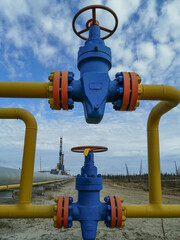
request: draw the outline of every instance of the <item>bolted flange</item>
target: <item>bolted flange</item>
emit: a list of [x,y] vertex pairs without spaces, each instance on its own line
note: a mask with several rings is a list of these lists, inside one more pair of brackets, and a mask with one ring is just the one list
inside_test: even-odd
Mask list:
[[118,84],[117,91],[119,92],[119,96],[118,99],[113,102],[113,107],[115,110],[122,111],[132,111],[136,109],[139,105],[138,97],[141,93],[141,89],[138,84],[142,83],[141,82],[141,79],[139,75],[137,73],[131,72],[117,72],[115,76],[115,80]]
[[124,226],[126,218],[124,214],[125,209],[122,207],[122,203],[124,200],[118,196],[106,196],[104,199],[107,204],[107,207],[108,213],[107,217],[105,221],[106,226],[112,228],[119,228]]
[[57,205],[55,205],[53,209],[53,210],[58,213],[53,217],[54,225],[55,228],[60,228],[65,227],[63,228],[68,228],[72,227],[72,206],[73,198],[68,196],[62,197],[64,196],[60,196],[56,198],[55,199],[55,203],[56,201]]
[[113,81],[117,82],[118,86],[117,84],[117,91],[119,96],[117,100],[113,102],[113,106],[114,110],[119,111],[121,109],[123,97],[124,89],[123,84],[124,80],[122,72],[117,72],[115,76],[115,80]]
[[66,110],[73,109],[74,105],[74,101],[72,100],[71,95],[73,90],[72,86],[70,86],[71,83],[74,79],[74,74],[73,72],[63,71],[57,71],[57,70],[53,72],[52,71],[48,78],[53,84],[52,86],[49,86],[48,91],[53,93],[53,98],[50,98],[49,101],[50,106],[52,109],[59,110],[61,109]]

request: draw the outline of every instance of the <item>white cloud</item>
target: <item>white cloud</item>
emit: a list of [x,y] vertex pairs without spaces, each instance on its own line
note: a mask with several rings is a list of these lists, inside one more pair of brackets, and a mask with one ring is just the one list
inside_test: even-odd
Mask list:
[[1,4],[0,10],[1,14],[5,15],[10,23],[14,25],[17,20],[17,18],[25,16],[30,14],[30,12],[26,1],[20,0],[15,1],[11,0],[7,1],[1,1],[0,6]]
[[145,4],[145,8],[142,10],[141,8],[138,13],[139,13],[139,19],[138,24],[139,30],[143,33],[146,29],[146,31],[151,29],[154,28],[154,24],[155,26],[158,19],[157,10],[157,8],[158,2],[155,0],[149,0],[151,1],[142,2]]
[[[68,10],[69,6],[66,2],[56,3],[57,2],[52,3],[51,1],[39,1],[36,4],[32,1],[18,1],[17,4],[12,1],[8,1],[10,2],[3,3],[0,10],[1,16],[4,20],[4,26],[2,32],[0,32],[0,35],[3,35],[3,41],[8,43],[17,48],[25,50],[27,48],[32,49],[35,56],[39,61],[47,66],[54,65],[54,62],[58,63],[69,61],[69,56],[74,59],[76,59],[76,56],[74,48],[78,46],[80,41],[73,33],[71,24],[72,16],[70,10]],[[63,51],[64,55],[63,57],[57,53],[59,51]],[[68,50],[71,46],[72,51]],[[65,54],[67,51],[68,59]],[[22,9],[20,6],[22,2]]]
[[[125,25],[129,20],[129,19],[133,13],[135,13],[140,5],[141,1],[139,0],[133,0],[135,1],[129,0],[125,0],[127,1],[121,0],[107,0],[106,5],[114,10],[115,12],[118,17],[119,25],[119,29],[121,29],[124,23]],[[105,22],[109,22],[109,19],[105,20]],[[110,21],[110,25],[112,22],[113,21]]]
[[162,70],[166,70],[172,62],[175,55],[174,51],[173,50],[170,45],[164,44],[158,44],[157,47],[157,61],[158,65]]
[[35,43],[33,49],[35,56],[39,58],[39,60],[47,66],[49,65],[49,61],[52,61],[53,56],[55,56],[57,51],[57,48],[53,46],[49,45],[47,41],[43,41],[40,45],[37,45],[37,43]]
[[180,2],[179,0],[176,0],[172,1],[165,1],[161,11],[161,15],[160,15],[158,20],[157,25],[154,29],[153,34],[155,39],[162,43],[166,43],[172,40],[175,40],[179,38],[180,36]]
[[7,32],[6,36],[7,40],[12,40],[14,44],[17,48],[20,48],[24,46],[24,40],[26,39],[23,39],[18,25],[18,28],[17,26],[15,27],[11,27],[9,31]]
[[133,66],[135,70],[135,72],[140,73],[141,73],[141,76],[146,76],[146,75],[148,71],[148,63],[146,61],[140,60],[138,60],[134,62],[133,65]]
[[156,54],[156,50],[154,44],[151,42],[142,42],[138,44],[137,49],[137,53],[138,59],[153,60]]

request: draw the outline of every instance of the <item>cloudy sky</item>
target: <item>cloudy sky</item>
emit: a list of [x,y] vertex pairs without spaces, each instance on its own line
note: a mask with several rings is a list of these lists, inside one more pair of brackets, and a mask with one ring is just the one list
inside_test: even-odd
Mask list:
[[[94,4],[102,4],[111,8],[116,12],[119,20],[118,28],[112,37],[104,42],[112,49],[112,68],[109,73],[112,81],[116,72],[123,71],[135,71],[141,76],[143,84],[167,84],[180,88],[180,0],[163,1],[157,0],[103,0],[99,1],[87,0],[58,1],[52,0],[25,0],[1,0],[0,5],[0,81],[39,82],[46,82],[50,72],[54,70],[68,70],[75,73],[75,79],[79,79],[79,73],[77,69],[77,54],[79,47],[85,43],[75,35],[72,29],[72,21],[74,14],[83,7]],[[109,147],[108,152],[96,155],[95,160],[100,172],[114,174],[125,174],[125,163],[127,163],[131,174],[139,172],[141,159],[143,164],[143,172],[147,172],[147,148],[146,125],[149,112],[156,103],[148,101],[140,102],[140,106],[135,112],[120,112],[114,111],[111,104],[106,104],[105,116],[99,125],[89,125],[85,122],[82,104],[76,102],[73,111],[51,111],[47,99],[1,99],[0,107],[17,107],[24,108],[31,112],[36,118],[38,125],[37,146],[35,160],[35,170],[39,170],[40,155],[42,157],[42,169],[54,168],[58,160],[59,148],[59,137],[63,136],[63,148],[65,155],[65,168],[73,174],[78,173],[83,162],[83,156],[69,151],[72,147],[80,145],[100,145]],[[174,161],[180,167],[180,107],[177,107],[162,117],[160,124],[160,142],[161,168],[162,172],[175,172]],[[19,120],[0,120],[0,165],[17,168],[21,166],[23,149],[24,133],[24,124]],[[98,10],[98,18],[102,26],[112,28],[114,22],[110,15]],[[90,17],[90,11],[79,19],[78,27],[84,28],[84,24]]]

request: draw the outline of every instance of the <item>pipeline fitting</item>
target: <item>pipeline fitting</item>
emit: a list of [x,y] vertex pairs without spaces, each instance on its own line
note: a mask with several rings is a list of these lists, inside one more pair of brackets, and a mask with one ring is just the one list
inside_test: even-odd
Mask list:
[[68,196],[62,197],[64,196],[60,196],[55,198],[55,202],[58,204],[54,206],[54,211],[58,213],[53,217],[54,225],[55,228],[60,228],[65,227],[63,228],[68,228],[72,227],[72,206],[73,198]]
[[126,218],[124,214],[125,209],[122,207],[122,203],[124,200],[118,196],[106,196],[104,199],[107,204],[107,209],[108,213],[107,217],[105,221],[106,226],[112,228],[118,228],[123,227],[125,226],[125,222]]
[[57,70],[53,72],[52,71],[48,78],[53,84],[52,86],[49,86],[48,91],[53,93],[53,98],[51,98],[50,97],[49,102],[51,109],[60,110],[62,109],[65,110],[73,109],[74,105],[74,101],[72,100],[71,96],[73,89],[70,85],[74,79],[74,74],[73,72],[63,71],[57,71]]
[[139,92],[138,91],[138,82],[139,84],[141,83],[141,79],[139,75],[137,73],[131,72],[119,72],[115,74],[115,79],[114,81],[118,82],[118,86],[117,91],[119,91],[119,96],[117,100],[113,102],[113,107],[115,110],[124,111],[132,111],[136,109],[139,105],[138,96]]
[[117,90],[119,97],[116,101],[113,102],[113,107],[116,111],[121,109],[123,96],[124,89],[123,84],[124,81],[122,72],[118,72],[117,74],[116,72],[115,79],[114,81],[118,83],[117,86]]

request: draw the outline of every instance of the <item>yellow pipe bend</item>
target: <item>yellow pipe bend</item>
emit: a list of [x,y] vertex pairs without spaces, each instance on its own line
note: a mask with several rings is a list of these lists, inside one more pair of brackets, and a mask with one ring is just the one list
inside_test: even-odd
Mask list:
[[169,111],[176,106],[177,106],[180,101],[180,93],[179,89],[171,86],[163,85],[139,85],[139,99],[144,100],[163,100],[155,106],[151,111],[148,119],[147,128],[148,153],[148,160],[149,182],[149,202],[152,204],[161,204],[162,202],[161,184],[160,165],[159,142],[159,122],[162,115]]
[[150,85],[140,84],[142,85],[138,85],[138,89],[139,99],[142,100],[159,100],[172,101],[176,101],[180,102],[180,90],[172,86],[166,85]]
[[169,111],[177,105],[178,103],[177,101],[171,102],[162,101],[156,105],[152,110],[150,113],[148,120],[147,127],[147,132],[148,152],[148,159],[149,179],[149,202],[152,203],[162,203],[161,182],[160,167],[160,163],[159,142],[159,122],[162,115]]
[[31,202],[32,186],[33,179],[34,161],[36,144],[37,126],[36,120],[32,114],[26,110],[18,108],[0,108],[0,118],[3,119],[19,119],[23,120],[26,126],[25,135],[24,146],[23,157],[22,168],[20,186],[20,190],[18,202],[20,204],[26,204]]

